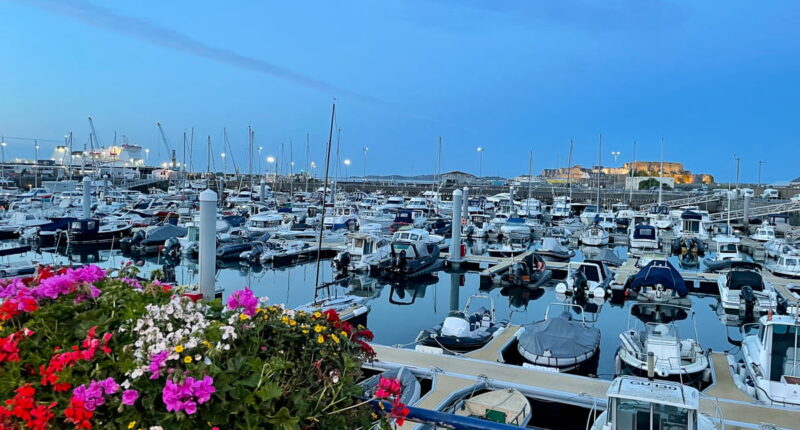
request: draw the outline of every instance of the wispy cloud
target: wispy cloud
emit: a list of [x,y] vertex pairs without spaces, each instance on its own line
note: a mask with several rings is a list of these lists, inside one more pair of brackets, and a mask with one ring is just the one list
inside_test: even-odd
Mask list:
[[324,92],[336,97],[349,98],[371,103],[385,103],[377,98],[347,90],[317,79],[309,77],[272,63],[237,53],[231,50],[210,45],[186,35],[137,17],[126,16],[84,0],[15,0],[22,4],[34,6],[50,13],[76,20],[87,25],[123,34],[160,47],[203,58],[242,69],[248,70]]

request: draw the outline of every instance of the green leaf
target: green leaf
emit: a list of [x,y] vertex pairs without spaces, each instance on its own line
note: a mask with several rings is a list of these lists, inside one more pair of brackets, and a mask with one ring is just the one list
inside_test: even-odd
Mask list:
[[267,381],[256,391],[256,395],[263,401],[267,401],[281,396],[282,391],[279,385],[270,381]]
[[299,418],[291,416],[291,414],[286,407],[282,407],[276,414],[267,418],[267,422],[274,425],[277,429],[290,430],[295,430],[299,428]]

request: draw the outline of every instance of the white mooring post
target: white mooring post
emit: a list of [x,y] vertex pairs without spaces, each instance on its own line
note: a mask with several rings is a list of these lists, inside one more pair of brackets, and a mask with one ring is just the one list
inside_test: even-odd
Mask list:
[[199,246],[199,269],[200,273],[199,282],[199,290],[203,295],[204,299],[209,300],[214,299],[215,283],[216,259],[216,223],[217,201],[217,193],[207,188],[199,195],[200,207]]
[[92,198],[91,194],[92,190],[92,182],[90,177],[85,176],[82,181],[82,188],[83,198],[82,196],[83,216],[85,218],[91,218],[91,208]]
[[263,202],[266,200],[266,180],[262,178],[260,181],[260,201]]
[[453,268],[458,268],[462,260],[460,252],[461,248],[461,220],[462,198],[462,190],[455,190],[453,194],[452,232],[452,236],[450,248],[449,262]]
[[469,187],[464,187],[463,189],[462,206],[462,210],[461,214],[462,218],[469,220]]
[[103,175],[103,199],[107,198],[109,190],[109,184],[108,175]]

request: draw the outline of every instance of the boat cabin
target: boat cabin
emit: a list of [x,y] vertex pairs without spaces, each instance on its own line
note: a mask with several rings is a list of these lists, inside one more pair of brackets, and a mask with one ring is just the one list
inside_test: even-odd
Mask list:
[[731,236],[717,236],[713,238],[716,248],[716,260],[740,260],[742,259],[738,249],[738,245],[740,241],[739,237]]
[[657,241],[657,230],[654,226],[639,224],[634,227],[632,235],[632,240],[638,240]]
[[605,422],[601,428],[610,430],[649,429],[680,429],[695,430],[699,428],[699,394],[697,390],[676,382],[655,380],[627,376],[616,378],[612,383],[607,393],[608,399],[608,408],[605,414]]
[[78,219],[70,223],[69,230],[72,232],[84,234],[91,234],[99,232],[100,221],[94,219]]
[[378,248],[385,246],[389,243],[385,238],[368,234],[358,234],[353,236],[352,240],[352,244],[349,250],[353,255],[359,255],[363,256],[370,255]]
[[686,210],[681,215],[681,231],[685,234],[691,234],[696,235],[702,233],[702,215],[696,212]]
[[793,384],[800,384],[800,348],[798,334],[800,330],[800,321],[792,315],[761,316],[758,334],[758,341],[761,351],[767,351],[766,357],[762,352],[758,358],[764,361],[760,365],[766,375],[769,375],[769,381]]
[[732,290],[739,291],[745,286],[750,286],[754,292],[759,292],[764,291],[766,287],[762,276],[760,272],[751,267],[756,265],[752,263],[748,264],[748,263],[739,262],[739,263],[731,267],[731,270],[725,275],[727,289]]
[[490,217],[485,214],[481,213],[476,213],[471,215],[470,219],[472,224],[479,228],[483,228],[484,224],[490,221]]
[[403,230],[395,232],[392,237],[392,242],[415,243],[424,241],[428,238],[429,234],[427,231],[420,229],[410,229],[408,230]]

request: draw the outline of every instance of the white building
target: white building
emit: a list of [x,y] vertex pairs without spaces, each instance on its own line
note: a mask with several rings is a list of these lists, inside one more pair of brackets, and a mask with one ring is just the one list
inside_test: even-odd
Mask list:
[[670,189],[674,188],[675,184],[674,178],[670,177],[657,177],[639,176],[634,177],[626,177],[625,182],[625,190],[639,190],[640,183],[645,181],[652,180],[657,180],[662,184],[667,185]]
[[476,180],[476,176],[465,172],[457,171],[452,171],[441,174],[441,182],[451,185],[466,185],[471,183]]

